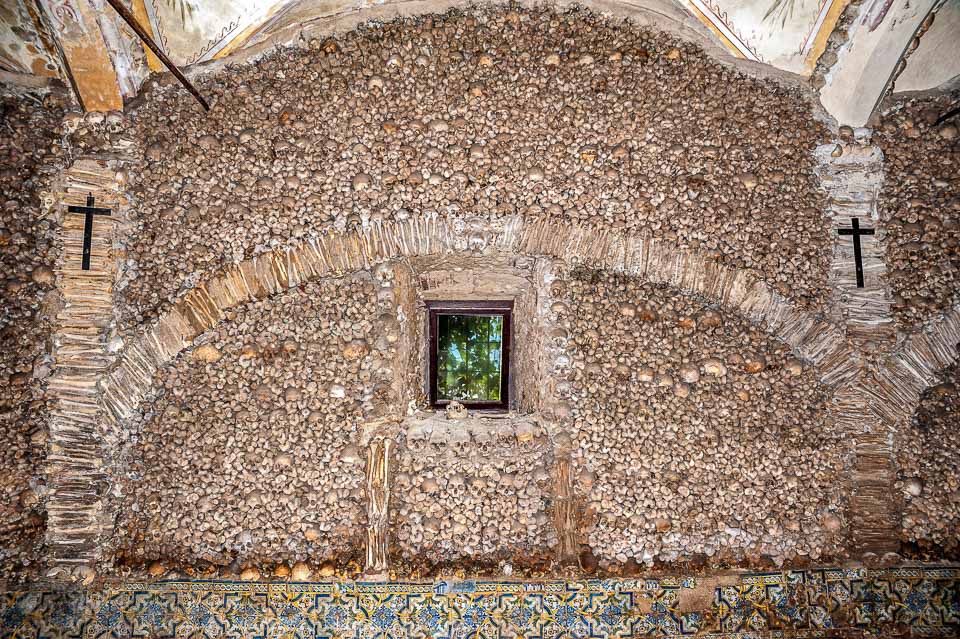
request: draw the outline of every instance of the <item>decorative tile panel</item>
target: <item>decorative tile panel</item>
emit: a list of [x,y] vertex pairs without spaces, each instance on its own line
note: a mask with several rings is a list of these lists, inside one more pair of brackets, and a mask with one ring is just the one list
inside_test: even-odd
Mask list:
[[921,567],[882,571],[854,568],[743,574],[723,580],[731,585],[717,585],[709,610],[686,610],[683,601],[698,601],[693,592],[708,586],[697,578],[624,579],[532,582],[469,581],[425,583],[324,582],[320,583],[173,582],[129,583],[94,591],[19,591],[0,594],[0,627],[3,637],[110,639],[128,638],[255,639],[304,638],[385,639],[415,637],[446,639],[569,638],[586,639],[617,639],[629,637],[703,637],[737,639],[752,637],[819,637],[840,629],[884,631],[885,635],[956,637],[960,626],[960,568]]

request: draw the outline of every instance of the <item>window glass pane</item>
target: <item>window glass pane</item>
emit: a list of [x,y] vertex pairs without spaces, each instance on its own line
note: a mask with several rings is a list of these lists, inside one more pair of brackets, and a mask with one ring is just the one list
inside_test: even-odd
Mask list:
[[503,315],[469,315],[439,314],[438,319],[437,378],[437,399],[476,402],[500,402],[503,323]]

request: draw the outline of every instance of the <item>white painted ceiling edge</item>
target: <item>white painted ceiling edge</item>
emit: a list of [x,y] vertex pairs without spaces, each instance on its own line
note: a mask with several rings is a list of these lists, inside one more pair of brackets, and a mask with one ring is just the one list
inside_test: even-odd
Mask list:
[[929,13],[938,4],[937,0],[876,0],[866,3],[848,33],[847,42],[838,53],[838,61],[827,74],[825,84],[820,93],[822,104],[839,122],[853,126],[865,126],[873,111],[886,94],[893,80],[894,72]]
[[960,0],[948,0],[936,13],[935,19],[928,32],[920,39],[918,48],[910,55],[903,73],[895,82],[894,92],[906,92],[925,91],[935,87],[946,87],[960,79]]

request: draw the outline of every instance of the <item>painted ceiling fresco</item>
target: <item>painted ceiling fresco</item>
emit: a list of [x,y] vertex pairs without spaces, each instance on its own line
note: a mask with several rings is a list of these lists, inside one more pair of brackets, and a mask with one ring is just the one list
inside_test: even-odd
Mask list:
[[729,49],[745,58],[762,61],[784,70],[806,75],[812,71],[826,38],[846,4],[843,0],[686,0],[692,13],[709,24]]
[[[822,33],[824,42],[847,0],[681,0],[693,19],[701,21],[730,52],[738,57],[765,62],[785,70],[806,75],[810,73],[823,47],[817,36]],[[239,42],[247,39],[272,18],[297,3],[291,0],[269,3],[252,0],[144,0],[153,30],[175,63],[187,64],[219,57],[234,50]],[[335,0],[312,6],[315,17],[353,11],[380,4],[363,0]]]
[[36,20],[35,9],[25,4],[24,0],[0,1],[0,70],[16,73],[29,74],[46,77],[56,77],[59,73],[59,68],[56,62],[47,52],[47,46],[40,35]]

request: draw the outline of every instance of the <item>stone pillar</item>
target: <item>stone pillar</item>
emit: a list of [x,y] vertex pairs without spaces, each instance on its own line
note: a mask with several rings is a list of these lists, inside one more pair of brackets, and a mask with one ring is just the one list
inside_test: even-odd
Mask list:
[[[883,155],[879,148],[869,144],[869,131],[857,130],[861,144],[837,142],[821,146],[816,151],[821,184],[828,196],[828,209],[833,246],[830,276],[831,299],[829,307],[839,313],[838,323],[845,328],[847,340],[861,356],[859,380],[836,391],[829,408],[834,426],[850,437],[853,448],[854,463],[849,483],[850,505],[846,524],[853,549],[858,552],[884,553],[898,550],[899,507],[894,490],[895,474],[892,461],[893,434],[900,425],[883,421],[874,408],[877,402],[875,385],[876,355],[891,350],[896,343],[896,330],[891,311],[891,295],[885,284],[884,240],[886,232],[879,219],[877,204],[883,180]],[[851,235],[839,235],[839,228],[851,228],[851,218],[858,218],[861,228],[874,228],[874,235],[861,236],[864,287],[857,287],[853,240]]]
[[[884,260],[885,230],[879,222],[878,200],[883,181],[883,155],[880,148],[870,145],[865,138],[863,144],[837,142],[821,146],[816,151],[820,182],[828,197],[827,213],[833,245],[829,279],[831,291],[830,309],[839,309],[841,325],[845,325],[848,338],[858,342],[870,342],[882,347],[895,338],[896,331],[891,312],[891,296],[885,284],[886,266]],[[864,288],[857,288],[853,238],[849,235],[840,235],[838,230],[851,228],[851,218],[859,218],[860,228],[873,228],[874,234],[860,237],[864,278]],[[861,137],[866,138],[870,133],[860,131]]]
[[[86,581],[93,579],[101,541],[111,528],[104,501],[109,483],[104,463],[107,457],[101,423],[102,411],[98,383],[115,359],[107,351],[106,338],[114,315],[114,286],[119,258],[114,248],[117,227],[125,218],[124,176],[117,161],[84,159],[78,161],[62,175],[58,192],[54,195],[61,219],[62,250],[56,269],[58,290],[64,302],[55,322],[55,367],[48,384],[48,396],[51,400],[47,478],[49,488],[47,538],[51,568],[50,576],[61,578],[69,576],[69,571]],[[112,209],[111,216],[98,215],[94,217],[89,271],[81,269],[85,215],[66,212],[69,205],[86,205],[88,194],[95,198],[95,206]]]
[[365,576],[377,576],[386,577],[389,569],[389,541],[390,455],[394,443],[392,439],[378,437],[369,442],[368,449],[366,471],[367,525],[366,555],[364,572]]
[[556,459],[556,468],[554,506],[554,522],[558,539],[557,554],[558,562],[564,565],[572,565],[578,563],[580,548],[578,536],[578,504],[574,490],[572,475],[572,467],[569,456],[565,455]]

